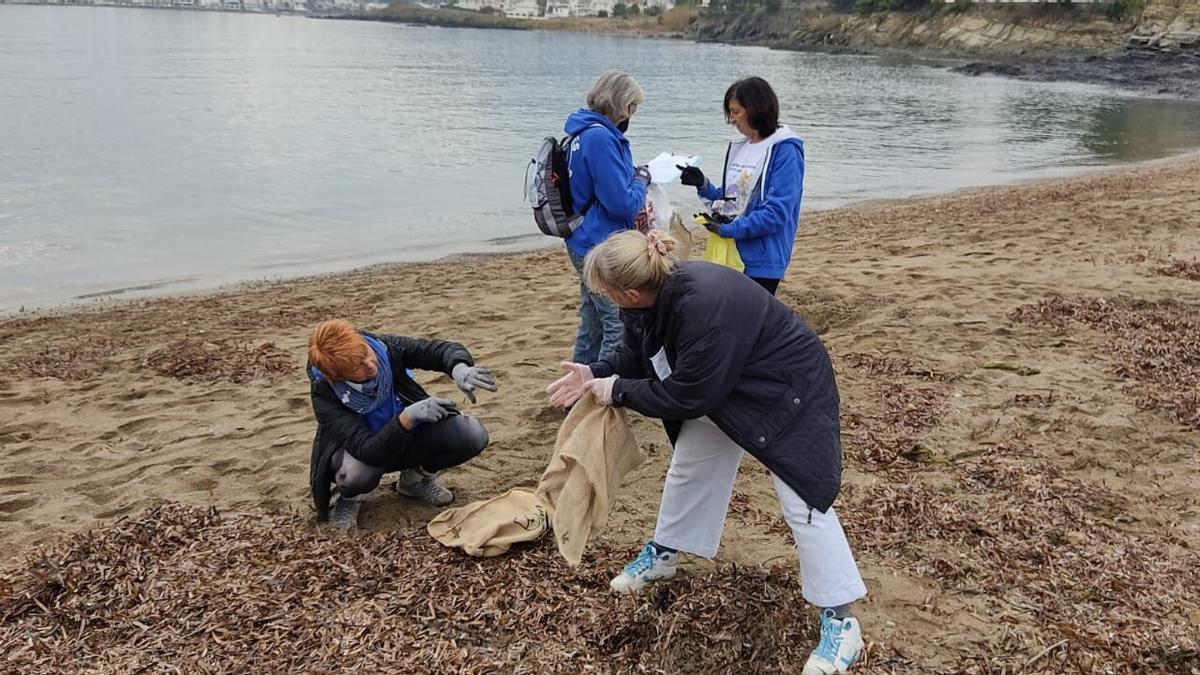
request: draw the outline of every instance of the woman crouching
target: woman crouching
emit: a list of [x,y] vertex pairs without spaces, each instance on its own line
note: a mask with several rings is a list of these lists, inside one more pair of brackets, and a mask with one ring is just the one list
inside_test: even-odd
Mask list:
[[[413,378],[410,368],[448,373],[459,388],[474,402],[476,389],[498,390],[490,369],[477,367],[466,347],[454,342],[360,332],[344,319],[319,323],[308,342],[310,394],[317,425],[310,466],[310,486],[319,521],[330,520],[342,530],[356,525],[362,496],[376,488],[385,472],[400,472],[395,488],[396,493],[439,507],[453,502],[453,493],[435,481],[436,472],[464,463],[481,453],[489,441],[488,433],[481,421],[460,414],[452,400],[429,396]],[[331,485],[336,485],[339,495],[330,518]]]

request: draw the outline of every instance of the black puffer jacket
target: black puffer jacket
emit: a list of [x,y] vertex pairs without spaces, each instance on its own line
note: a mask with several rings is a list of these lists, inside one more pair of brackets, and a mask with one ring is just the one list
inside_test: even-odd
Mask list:
[[[394,418],[374,434],[368,430],[361,416],[342,404],[326,379],[311,382],[311,399],[318,426],[312,449],[310,464],[310,488],[318,519],[324,522],[328,517],[334,473],[330,465],[334,453],[341,447],[357,459],[370,466],[384,466],[393,462],[389,459],[404,452],[413,435]],[[380,340],[387,347],[395,391],[405,406],[430,396],[405,371],[410,368],[450,373],[459,362],[474,366],[473,358],[463,345],[447,341],[364,333]]]
[[[824,345],[793,311],[743,274],[716,264],[682,261],[661,290],[654,308],[625,311],[621,314],[625,327],[624,343],[610,359],[591,365],[595,376],[621,375],[613,390],[613,403],[662,420],[673,443],[684,421],[707,416],[732,439],[796,491],[809,506],[824,513],[832,505],[840,489],[842,461],[838,391],[830,359]],[[651,359],[662,349],[673,372],[665,381],[658,381]]]

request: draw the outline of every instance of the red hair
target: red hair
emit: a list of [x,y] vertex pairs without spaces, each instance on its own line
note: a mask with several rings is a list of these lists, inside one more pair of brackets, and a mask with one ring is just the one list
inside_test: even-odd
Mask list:
[[338,319],[321,322],[316,327],[308,343],[308,362],[331,380],[344,380],[367,359],[369,348],[364,338],[348,321]]

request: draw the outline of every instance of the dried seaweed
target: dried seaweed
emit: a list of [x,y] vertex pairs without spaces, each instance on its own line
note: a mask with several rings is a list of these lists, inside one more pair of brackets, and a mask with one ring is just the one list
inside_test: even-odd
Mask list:
[[213,382],[222,380],[237,383],[243,383],[258,378],[270,378],[294,373],[295,368],[290,355],[270,342],[264,342],[256,346],[245,343],[224,340],[212,342],[187,338],[173,342],[166,346],[151,352],[145,359],[145,366],[161,375],[187,381]]
[[1159,265],[1154,268],[1155,273],[1164,276],[1179,278],[1192,281],[1200,281],[1200,261],[1184,261],[1176,260],[1164,265]]
[[1200,626],[1182,617],[1200,608],[1200,556],[1166,533],[1143,533],[1120,526],[1132,520],[1121,497],[1106,489],[1074,480],[1050,464],[1026,458],[991,457],[946,468],[960,483],[957,491],[941,491],[918,484],[879,484],[847,489],[841,509],[843,522],[860,553],[872,554],[963,597],[988,598],[993,622],[1007,626],[1001,638],[973,641],[969,648],[959,648],[959,672],[1015,672],[1049,645],[1065,642],[1038,659],[1045,672],[1194,672],[1200,665]]
[[[945,403],[946,384],[955,378],[930,367],[918,365],[908,360],[858,353],[852,353],[839,357],[841,361],[866,377],[863,383],[870,391],[870,396],[861,396],[849,403],[842,416],[843,441],[850,456],[872,468],[890,467],[905,459],[909,463],[932,459],[934,453],[919,443],[920,436],[935,425]],[[908,385],[904,379],[916,380],[922,384]]]
[[0,376],[13,379],[38,378],[51,378],[67,381],[81,381],[97,376],[102,369],[104,360],[118,353],[127,347],[126,342],[98,336],[79,336],[72,333],[73,337],[44,345],[29,355],[11,357],[0,363]]
[[1088,326],[1104,333],[1111,338],[1105,345],[1116,361],[1111,371],[1118,375],[1135,379],[1138,383],[1132,388],[1140,408],[1163,410],[1187,427],[1200,430],[1200,306],[1171,301],[1151,302],[1131,299],[1067,298],[1056,296],[1032,305],[1026,305],[1011,311],[1010,318],[1015,321],[1042,324],[1061,334],[1076,325]]
[[931,366],[920,364],[908,359],[869,354],[860,352],[853,352],[841,356],[839,360],[866,374],[876,377],[894,378],[908,376],[924,382],[949,382],[955,379],[952,375],[939,371]]
[[609,575],[627,553],[598,546],[594,553],[604,562],[573,571],[562,565],[549,539],[500,558],[481,561],[440,546],[419,531],[338,536],[312,530],[298,517],[247,518],[176,505],[166,505],[93,532],[78,534],[32,553],[26,565],[0,577],[0,668],[24,673],[168,671],[193,672],[324,672],[362,669],[374,672],[434,673],[721,672],[793,672],[816,640],[813,612],[802,600],[795,569],[751,570],[729,566],[705,575],[682,578],[668,587],[635,599],[617,597],[606,588]]
[[[750,568],[727,565],[630,598],[611,595],[606,580],[629,553],[598,543],[587,566],[573,571],[561,564],[549,539],[518,549],[505,557],[480,561],[438,545],[418,530],[345,536],[312,529],[298,516],[255,518],[169,504],[94,531],[73,535],[31,552],[25,564],[0,576],[0,669],[13,672],[341,672],[357,669],[375,672],[658,673],[796,672],[816,638],[811,609],[802,598],[794,567]],[[1195,628],[1177,617],[1200,604],[1200,565],[1196,554],[1110,527],[1095,505],[1120,506],[1111,496],[1065,479],[1051,469],[986,462],[961,467],[964,475],[991,476],[977,483],[990,504],[954,502],[924,488],[875,486],[855,491],[844,511],[860,535],[861,549],[966,592],[1003,597],[1004,637],[971,642],[936,665],[912,659],[903,645],[871,642],[857,673],[1066,672],[1180,672],[1199,666]],[[956,542],[967,552],[955,557],[930,556],[930,541]]]

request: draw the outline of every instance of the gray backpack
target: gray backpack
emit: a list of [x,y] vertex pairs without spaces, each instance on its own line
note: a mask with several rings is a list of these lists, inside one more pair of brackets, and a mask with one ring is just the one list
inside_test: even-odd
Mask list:
[[546,137],[534,158],[529,163],[526,173],[525,199],[532,205],[535,221],[543,234],[566,239],[578,228],[587,212],[596,202],[595,197],[584,205],[580,212],[575,213],[569,179],[569,150],[576,136],[568,136],[560,140],[554,137]]

